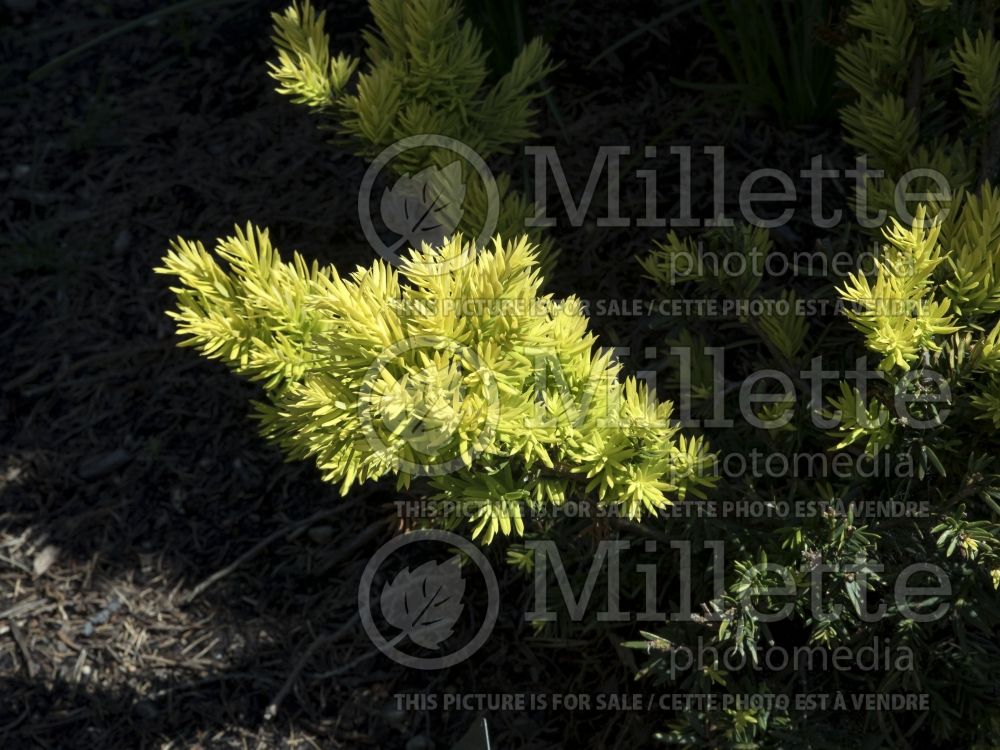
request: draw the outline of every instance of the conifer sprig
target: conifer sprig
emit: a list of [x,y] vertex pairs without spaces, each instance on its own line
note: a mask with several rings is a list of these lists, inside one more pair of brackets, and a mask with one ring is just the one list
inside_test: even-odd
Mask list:
[[[463,18],[460,4],[454,0],[369,0],[374,25],[363,33],[365,49],[361,57],[331,52],[325,12],[317,12],[308,0],[297,0],[282,13],[273,13],[275,45],[279,58],[270,64],[270,74],[278,83],[277,91],[330,119],[360,157],[372,158],[405,138],[430,135],[455,140],[484,160],[509,152],[533,136],[537,100],[546,93],[541,84],[554,69],[547,45],[540,39],[529,40],[500,79],[491,82],[487,56],[479,30]],[[557,257],[551,241],[538,230],[526,230],[527,220],[535,213],[532,203],[510,186],[509,174],[496,175],[499,201],[496,233],[511,237],[528,231],[547,269]],[[468,188],[458,229],[472,237],[478,233],[490,199],[476,175],[463,163],[460,183]],[[430,166],[440,169],[455,161],[455,153],[448,148],[431,146],[404,150],[390,161],[390,168],[400,175],[413,175]]]
[[343,277],[333,268],[310,266],[296,253],[291,263],[282,261],[263,230],[248,227],[219,242],[214,257],[199,243],[176,239],[159,272],[175,277],[178,308],[170,313],[187,343],[265,386],[269,401],[258,409],[264,433],[278,442],[293,459],[314,459],[326,478],[346,492],[355,483],[395,474],[399,487],[426,476],[452,513],[450,521],[473,520],[475,534],[488,541],[498,533],[523,532],[522,508],[539,511],[573,496],[592,496],[635,519],[711,485],[711,457],[702,438],[680,436],[671,419],[672,404],[658,401],[642,381],[619,379],[621,368],[608,352],[599,350],[579,301],[540,295],[537,249],[525,237],[507,243],[497,238],[492,249],[479,253],[458,234],[441,246],[412,250],[398,272],[381,261]]

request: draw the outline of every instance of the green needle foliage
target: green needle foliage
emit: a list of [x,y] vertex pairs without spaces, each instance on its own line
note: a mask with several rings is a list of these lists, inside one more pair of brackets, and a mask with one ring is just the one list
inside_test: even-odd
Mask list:
[[218,242],[214,256],[199,243],[176,239],[159,272],[176,277],[177,311],[170,312],[187,344],[264,386],[269,401],[258,408],[264,434],[277,441],[292,459],[314,459],[326,479],[347,492],[354,483],[394,475],[400,488],[427,476],[447,522],[472,521],[474,534],[488,542],[498,533],[524,533],[522,507],[539,513],[572,497],[592,497],[630,518],[639,518],[711,485],[711,458],[702,439],[682,436],[670,420],[672,404],[659,401],[636,379],[619,380],[620,366],[609,352],[598,350],[579,301],[540,295],[537,249],[526,237],[508,243],[496,238],[493,248],[479,253],[458,234],[441,246],[411,251],[398,272],[381,261],[343,277],[332,267],[309,266],[297,253],[291,263],[282,261],[263,230],[248,228]]
[[[864,335],[867,348],[881,359],[879,368],[894,394],[924,391],[944,393],[943,406],[927,415],[937,429],[908,432],[920,443],[922,454],[943,474],[949,473],[941,461],[962,463],[964,455],[983,444],[969,419],[995,420],[997,400],[995,375],[1000,369],[997,265],[1000,261],[1000,192],[986,183],[981,198],[965,198],[960,214],[954,220],[928,219],[925,208],[919,208],[914,225],[908,229],[899,224],[885,234],[888,242],[875,266],[874,282],[859,271],[838,292],[850,304],[846,313],[853,326]],[[867,426],[848,420],[843,429],[850,433],[841,446],[856,442],[897,443],[906,438],[908,425],[900,419],[889,425],[874,419]],[[846,392],[832,403],[846,414],[864,411],[864,405],[857,393],[852,396]],[[943,439],[943,435],[955,428],[972,429],[973,439],[963,443]],[[923,371],[928,367],[940,377],[936,385],[920,382]],[[990,434],[981,450],[992,453]],[[961,471],[961,465],[952,465],[952,471]]]
[[[995,634],[1000,622],[996,590],[1000,580],[1000,479],[997,475],[998,433],[980,426],[982,422],[998,426],[997,347],[1000,331],[996,302],[996,262],[1000,255],[998,192],[986,182],[979,197],[958,195],[959,209],[930,221],[922,207],[911,229],[898,224],[886,234],[889,243],[876,266],[873,283],[856,273],[839,293],[855,306],[847,315],[879,362],[884,379],[873,388],[866,407],[862,394],[845,390],[830,402],[842,420],[834,434],[840,440],[837,449],[861,445],[868,454],[905,451],[915,458],[918,478],[929,484],[918,490],[911,481],[875,485],[867,491],[927,499],[931,512],[921,523],[914,554],[945,568],[955,589],[952,600],[959,606],[948,627],[918,627],[904,619],[901,624],[915,648],[934,650],[935,657],[925,652],[913,674],[927,685],[939,709],[930,713],[929,728],[938,742],[968,741],[972,747],[989,747],[1000,725],[995,703],[983,703],[980,694],[1000,666]],[[888,405],[913,398],[920,404],[903,418]],[[907,537],[896,529],[881,544],[906,544]]]
[[[481,32],[462,16],[460,4],[452,0],[370,0],[375,25],[363,33],[365,48],[363,58],[331,52],[324,11],[317,13],[308,1],[297,2],[273,17],[278,60],[269,67],[280,92],[320,114],[354,145],[357,154],[371,159],[390,146],[408,137],[430,134],[460,141],[484,160],[509,152],[534,135],[535,101],[545,93],[538,85],[553,69],[547,46],[538,38],[529,41],[498,80],[490,82],[489,51],[483,47]],[[430,146],[405,150],[389,163],[399,175],[411,175],[431,167],[431,176],[442,178],[432,186],[451,203],[465,205],[458,228],[473,237],[479,232],[490,195],[466,163],[458,179],[445,179],[439,172],[455,162],[456,154],[450,149]],[[496,178],[500,201],[497,233],[512,237],[525,231],[526,219],[534,215],[534,208],[522,194],[510,188],[510,176],[501,172]],[[546,264],[555,259],[550,240],[538,232],[530,234]]]
[[[821,321],[794,310],[794,302],[831,289],[828,279],[819,290],[751,274],[727,275],[689,265],[695,242],[670,236],[643,264],[670,297],[746,299],[791,305],[757,314],[736,314],[721,321],[686,321],[667,343],[687,357],[670,356],[666,393],[699,420],[740,413],[736,395],[748,377],[763,371],[784,374],[791,389],[769,388],[773,402],[756,412],[757,425],[741,420],[706,433],[725,468],[736,455],[757,469],[723,475],[708,499],[713,504],[755,503],[760,515],[724,515],[641,523],[647,533],[691,541],[695,551],[704,540],[725,540],[724,587],[720,592],[712,575],[719,562],[709,553],[695,554],[694,602],[702,602],[702,616],[657,627],[630,645],[650,655],[640,674],[666,690],[741,695],[851,694],[897,692],[928,693],[931,710],[887,713],[877,727],[864,723],[864,715],[815,707],[805,713],[764,705],[679,715],[661,737],[682,747],[853,747],[861,734],[872,733],[872,747],[931,746],[991,747],[1000,725],[994,694],[1000,663],[1000,463],[1000,318],[996,305],[996,263],[1000,255],[1000,192],[986,184],[980,196],[960,196],[961,210],[930,219],[931,208],[919,208],[911,227],[896,221],[885,231],[883,247],[870,273],[854,272],[837,289],[846,316]],[[761,663],[770,650],[780,651],[779,665],[798,649],[858,649],[875,643],[893,655],[912,654],[913,661],[885,663],[873,670],[800,670]],[[948,617],[921,623],[895,604],[892,593],[902,571],[915,563],[929,563],[943,570],[952,588],[949,597],[924,601],[920,613],[948,601]],[[709,252],[775,252],[770,243],[745,228],[714,229],[699,238]],[[899,503],[924,508],[910,515],[857,513],[851,503]],[[819,397],[799,376],[815,360],[834,375]],[[764,566],[768,561],[792,572],[793,593],[775,597],[790,581]],[[758,616],[789,605],[789,616],[772,626]],[[860,369],[874,373],[863,388],[844,375]],[[818,565],[829,566],[829,578],[811,575]],[[817,618],[813,596],[823,599],[823,616]],[[882,617],[861,616],[885,605]]]
[[[668,538],[726,540],[725,585],[720,593],[708,571],[694,586],[704,617],[660,627],[632,645],[651,655],[641,674],[674,690],[755,694],[918,692],[929,694],[931,710],[883,713],[876,722],[837,710],[798,712],[766,705],[680,715],[661,738],[684,747],[855,747],[864,735],[873,747],[995,747],[1000,724],[995,692],[1000,663],[1000,436],[1000,306],[1000,191],[996,187],[998,76],[995,3],[940,0],[855,0],[848,18],[856,36],[838,51],[838,74],[853,96],[841,111],[846,139],[885,174],[867,181],[867,209],[885,209],[889,225],[865,228],[881,232],[881,247],[873,266],[842,278],[774,279],[749,273],[727,274],[691,266],[691,256],[745,255],[751,268],[776,249],[764,230],[735,226],[681,239],[672,233],[642,264],[669,297],[738,299],[772,303],[835,296],[845,314],[825,319],[773,309],[759,315],[737,313],[716,322],[685,321],[668,342],[687,352],[687,374],[673,356],[666,379],[669,394],[698,419],[738,411],[735,395],[743,379],[763,370],[785,374],[792,390],[770,388],[775,401],[757,413],[764,425],[741,421],[707,434],[719,455],[786,455],[788,470],[723,476],[709,499],[718,503],[756,501],[763,508],[791,507],[790,515],[667,521]],[[877,642],[890,650],[909,649],[914,662],[830,673],[763,667],[757,663],[773,644],[788,651],[800,645],[856,648]],[[931,563],[945,572],[952,589],[948,598],[922,602],[920,612],[946,599],[949,616],[923,623],[896,605],[891,593],[901,571],[915,563]],[[899,211],[895,191],[898,178],[916,168],[940,171],[951,192]],[[850,503],[920,503],[925,510],[909,516],[857,514]],[[835,374],[819,395],[799,377],[810,361]],[[846,458],[846,471],[814,470],[796,456]],[[770,561],[793,571],[794,594],[775,598],[774,590],[790,583],[766,567]],[[672,655],[683,647],[705,655],[705,663],[679,667]],[[790,603],[792,614],[775,626],[758,617]],[[943,191],[926,176],[907,185],[909,193]],[[726,669],[720,656],[726,653],[747,659],[745,668]],[[691,565],[713,570],[718,561],[706,552]],[[863,388],[846,374],[867,369],[873,373]],[[882,617],[863,619],[863,601],[869,612],[885,604]],[[820,595],[827,604],[818,618],[810,599]],[[821,564],[832,569],[827,580],[810,575]],[[725,371],[713,367],[725,346]],[[795,512],[796,503],[812,504],[813,512]]]
[[270,67],[281,92],[313,108],[333,115],[344,133],[355,137],[363,154],[373,156],[392,143],[413,134],[432,133],[457,139],[474,148],[483,158],[508,150],[533,135],[530,122],[536,114],[532,102],[543,93],[536,85],[552,70],[546,45],[539,39],[530,40],[498,82],[489,84],[488,51],[483,48],[480,32],[461,17],[460,5],[450,0],[374,0],[369,4],[377,26],[364,33],[366,65],[357,76],[353,92],[347,87],[362,60],[341,53],[332,55],[324,27],[325,13],[317,13],[308,2],[292,4],[283,14],[275,14],[275,42],[280,59]]
[[[871,167],[885,171],[884,177],[869,180],[868,204],[896,215],[895,188],[897,180],[911,170],[932,169],[942,174],[952,193],[977,185],[996,175],[1000,146],[996,123],[1000,98],[1000,47],[996,37],[997,13],[994,2],[955,0],[854,0],[847,23],[858,31],[856,37],[839,49],[837,57],[840,81],[854,94],[854,100],[840,110],[847,142],[869,157]],[[967,114],[957,119],[944,107],[956,89]],[[916,176],[910,192],[941,190],[933,180]]]
[[881,258],[876,261],[876,281],[872,285],[863,272],[854,273],[841,291],[842,298],[857,305],[846,313],[857,329],[866,335],[866,345],[873,351],[885,355],[879,367],[887,371],[896,366],[906,369],[926,351],[940,349],[934,337],[958,330],[949,314],[950,300],[946,297],[935,300],[933,278],[934,271],[944,260],[939,242],[940,224],[926,226],[926,211],[920,208],[914,228],[908,229],[897,223],[894,230],[887,233],[888,243]]

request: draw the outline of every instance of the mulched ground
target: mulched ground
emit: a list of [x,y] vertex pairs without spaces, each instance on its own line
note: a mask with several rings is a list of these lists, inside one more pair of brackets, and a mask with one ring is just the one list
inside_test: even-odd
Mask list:
[[[277,246],[346,266],[372,260],[358,226],[354,199],[365,164],[325,142],[315,120],[274,93],[267,75],[269,13],[278,3],[214,2],[140,26],[28,81],[27,74],[102,33],[165,5],[150,1],[20,2],[0,8],[0,127],[4,152],[0,165],[0,635],[0,748],[282,748],[321,747],[448,748],[477,717],[470,713],[397,711],[390,696],[406,690],[524,691],[552,685],[565,692],[623,691],[633,687],[634,661],[605,630],[532,639],[522,617],[528,592],[511,575],[500,580],[505,594],[500,621],[491,642],[471,661],[441,673],[413,673],[376,654],[356,621],[357,580],[368,557],[396,530],[392,488],[374,485],[344,500],[307,465],[287,463],[256,435],[248,403],[257,391],[177,344],[163,311],[172,303],[164,281],[152,273],[171,236],[211,239],[248,220],[270,227]],[[682,58],[702,42],[655,28],[581,76],[578,71],[597,54],[660,11],[652,4],[589,3],[562,0],[546,9],[545,24],[558,19],[554,55],[566,64],[552,79],[557,112],[546,111],[544,140],[557,144],[576,185],[584,185],[597,144],[666,142],[681,135],[673,120],[685,101],[667,82],[679,72],[663,52],[677,38]],[[648,716],[540,713],[488,715],[497,748],[636,747],[656,728]],[[565,262],[552,286],[586,296],[627,297],[637,287],[637,267],[621,261],[648,247],[650,236],[588,226],[562,235]],[[360,3],[336,3],[337,45],[353,49],[367,13]],[[631,321],[597,322],[613,344],[632,337]],[[219,571],[227,573],[191,600],[198,584]],[[491,551],[502,572],[503,551]]]

